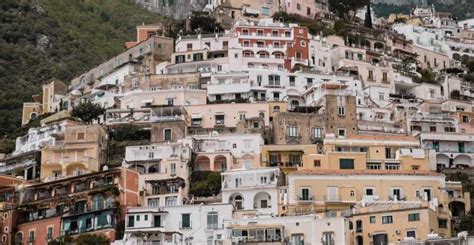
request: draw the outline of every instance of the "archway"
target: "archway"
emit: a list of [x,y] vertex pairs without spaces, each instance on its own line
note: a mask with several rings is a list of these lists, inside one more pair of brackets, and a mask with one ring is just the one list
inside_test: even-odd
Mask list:
[[145,174],[146,172],[146,168],[143,166],[138,164],[134,164],[130,166],[129,165],[128,169],[134,170],[141,174]]
[[377,41],[374,45],[374,47],[375,51],[379,52],[383,52],[384,48],[384,45],[382,43],[378,42]]
[[359,236],[356,236],[356,245],[363,245],[363,237],[361,235],[357,235]]
[[462,154],[460,154],[455,157],[453,161],[455,167],[467,168],[467,167],[471,166],[471,164],[472,160],[470,156]]
[[254,208],[258,209],[271,208],[271,195],[267,192],[258,192],[254,197]]
[[463,216],[464,215],[466,211],[465,208],[465,204],[462,202],[458,201],[454,201],[450,203],[449,204],[449,209],[451,210],[452,216],[457,217]]
[[244,200],[243,196],[239,193],[233,193],[229,198],[229,203],[234,204],[232,205],[236,208],[234,209],[240,210],[244,209]]
[[437,167],[438,169],[447,168],[449,167],[450,159],[449,157],[444,154],[437,154],[436,157]]
[[227,170],[227,161],[226,157],[222,155],[219,155],[214,158],[214,170],[222,171],[223,172]]
[[155,163],[157,164],[154,164],[150,166],[149,165],[148,172],[149,173],[160,173],[161,171],[161,164],[159,163]]
[[206,171],[210,170],[210,161],[209,157],[201,155],[196,158],[195,163],[196,170],[201,171]]
[[67,176],[74,175],[78,175],[82,173],[83,175],[87,170],[87,169],[85,165],[80,163],[75,163],[77,164],[72,164],[66,167],[66,174]]

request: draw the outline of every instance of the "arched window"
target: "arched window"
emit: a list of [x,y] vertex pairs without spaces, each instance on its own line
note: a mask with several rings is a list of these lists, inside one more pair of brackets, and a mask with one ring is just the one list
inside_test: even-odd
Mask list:
[[297,5],[297,10],[301,10],[301,6],[298,2]]
[[36,119],[38,115],[37,114],[36,112],[32,112],[30,115],[30,119],[32,120]]

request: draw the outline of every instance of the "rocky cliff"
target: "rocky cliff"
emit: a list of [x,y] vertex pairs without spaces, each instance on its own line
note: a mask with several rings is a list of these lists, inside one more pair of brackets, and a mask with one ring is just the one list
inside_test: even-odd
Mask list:
[[202,11],[208,1],[206,0],[135,0],[137,4],[149,10],[174,19],[181,20],[186,18],[191,15],[192,11]]

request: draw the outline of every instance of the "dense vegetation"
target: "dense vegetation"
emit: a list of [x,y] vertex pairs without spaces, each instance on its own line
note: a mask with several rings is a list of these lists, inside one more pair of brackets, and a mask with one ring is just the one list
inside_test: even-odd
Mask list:
[[[468,11],[474,11],[474,2],[467,1],[467,3],[461,8],[457,7],[453,7],[453,5],[438,4],[437,2],[435,5],[435,10],[441,12],[449,12],[453,14],[453,17],[457,18],[461,20],[468,18],[472,14]],[[398,13],[409,14],[415,6],[406,5],[402,6],[398,6],[389,4],[376,4],[373,5],[375,12],[376,16],[381,17],[388,17],[392,13]]]
[[23,1],[13,0],[1,0],[0,5],[0,87],[0,139],[4,135],[12,132],[20,126],[22,102],[31,100],[31,96],[38,93],[42,84],[53,78],[57,78],[66,82],[81,73],[121,52],[125,41],[135,40],[135,26],[143,23],[153,23],[163,19],[157,14],[138,8],[133,0],[69,0],[65,1],[51,0]]

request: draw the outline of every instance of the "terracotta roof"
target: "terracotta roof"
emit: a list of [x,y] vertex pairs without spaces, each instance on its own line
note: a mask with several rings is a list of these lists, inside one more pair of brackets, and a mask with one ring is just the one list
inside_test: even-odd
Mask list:
[[370,140],[384,140],[397,141],[395,140],[402,141],[417,141],[417,140],[414,136],[410,136],[397,134],[390,134],[386,135],[376,134],[361,134],[357,135],[353,135],[347,138],[350,139]]
[[334,170],[312,169],[302,169],[288,174],[291,175],[343,175],[341,176],[348,175],[346,176],[355,175],[402,175],[423,176],[443,176],[443,174],[437,173],[432,171],[412,170],[354,170]]

